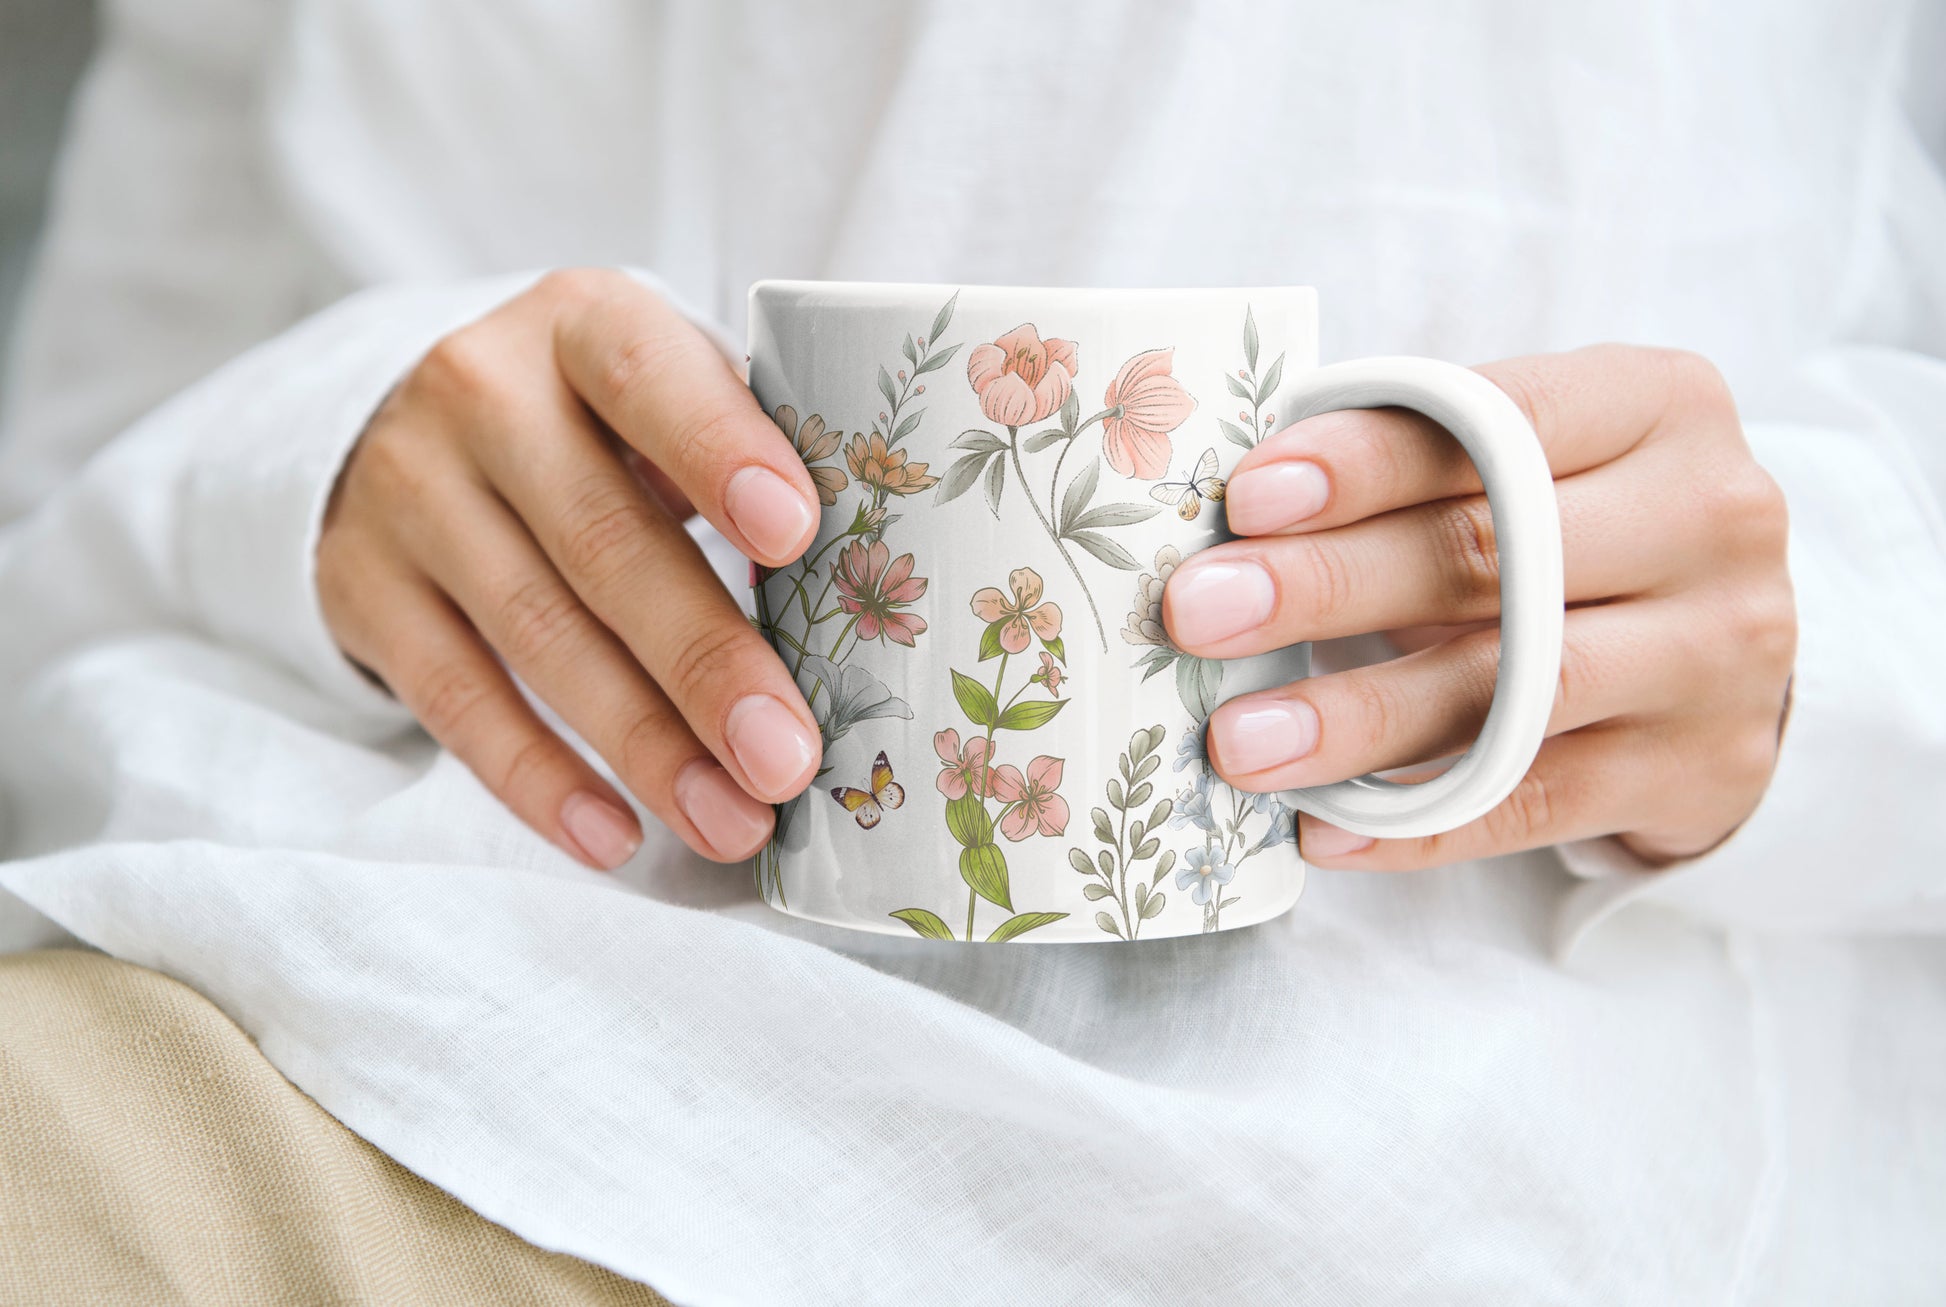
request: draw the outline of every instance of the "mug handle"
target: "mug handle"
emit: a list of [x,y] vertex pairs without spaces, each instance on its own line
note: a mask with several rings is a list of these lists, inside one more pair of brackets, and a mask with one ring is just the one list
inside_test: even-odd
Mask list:
[[1334,410],[1394,406],[1415,410],[1456,436],[1479,472],[1491,513],[1499,562],[1501,650],[1491,707],[1476,741],[1448,771],[1421,784],[1401,785],[1372,775],[1284,794],[1290,805],[1355,833],[1380,838],[1419,838],[1459,827],[1489,812],[1512,792],[1539,751],[1557,691],[1565,608],[1561,534],[1554,483],[1538,437],[1522,411],[1502,390],[1476,372],[1442,361],[1410,357],[1376,357],[1319,367],[1300,377],[1278,406],[1295,420]]

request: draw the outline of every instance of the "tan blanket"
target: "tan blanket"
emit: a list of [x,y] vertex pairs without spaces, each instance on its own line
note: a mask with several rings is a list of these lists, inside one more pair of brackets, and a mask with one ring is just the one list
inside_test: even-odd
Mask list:
[[658,1293],[586,1262],[538,1249],[481,1217],[353,1135],[276,1071],[235,1023],[193,991],[162,975],[89,952],[51,951],[0,957],[0,1303],[413,1303],[665,1304]]

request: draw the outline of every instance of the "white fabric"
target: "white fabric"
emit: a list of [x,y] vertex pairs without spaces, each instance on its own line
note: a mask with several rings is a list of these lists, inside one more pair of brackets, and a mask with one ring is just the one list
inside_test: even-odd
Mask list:
[[[1946,639],[1946,192],[1941,11],[1887,0],[1852,3],[1164,6],[631,4],[613,0],[433,8],[369,1],[121,0],[80,102],[0,443],[0,887],[0,945],[71,934],[189,981],[234,1014],[289,1076],[360,1133],[514,1231],[647,1280],[680,1302],[1921,1302],[1946,1291],[1946,946],[1946,698],[1935,664]],[[333,469],[379,396],[437,336],[511,292],[524,269],[574,262],[640,263],[733,336],[757,275],[1096,284],[1312,282],[1321,288],[1327,358],[1402,351],[1469,360],[1617,337],[1699,348],[1727,370],[1761,455],[1789,492],[1804,645],[1782,766],[1757,817],[1709,858],[1651,876],[1602,843],[1550,853],[1394,878],[1318,873],[1290,918],[1246,933],[1138,946],[946,949],[795,924],[756,903],[745,870],[701,864],[659,831],[617,883],[581,870],[515,822],[334,654],[309,591],[310,546]]]

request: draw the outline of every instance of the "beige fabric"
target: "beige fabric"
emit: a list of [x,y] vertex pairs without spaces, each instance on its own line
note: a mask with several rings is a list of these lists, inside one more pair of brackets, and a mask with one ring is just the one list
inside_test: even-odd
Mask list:
[[159,974],[89,952],[51,951],[0,957],[0,1303],[33,1303],[413,1303],[665,1304],[655,1292],[587,1263],[529,1245],[404,1169],[347,1130],[280,1075],[235,1024],[195,992]]

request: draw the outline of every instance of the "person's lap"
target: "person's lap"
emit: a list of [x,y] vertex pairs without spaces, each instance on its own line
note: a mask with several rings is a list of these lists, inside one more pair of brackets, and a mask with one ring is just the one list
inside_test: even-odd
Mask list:
[[0,1299],[9,1302],[411,1302],[664,1303],[656,1292],[582,1260],[537,1248],[473,1212],[351,1133],[279,1074],[242,1030],[206,999],[166,976],[89,951],[51,950],[0,957]]

